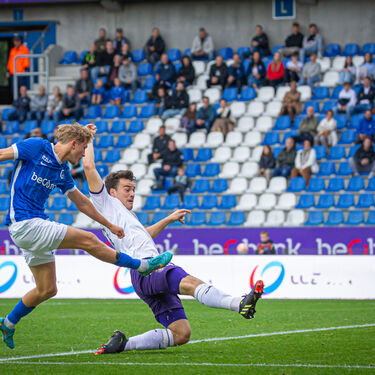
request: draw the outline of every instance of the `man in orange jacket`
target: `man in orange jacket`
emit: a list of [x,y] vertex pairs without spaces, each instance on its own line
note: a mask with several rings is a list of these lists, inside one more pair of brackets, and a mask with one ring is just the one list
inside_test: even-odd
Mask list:
[[[30,65],[29,58],[27,57],[18,58],[15,64],[14,60],[16,56],[23,55],[29,55],[29,50],[26,46],[22,44],[21,36],[15,35],[13,41],[14,47],[10,51],[7,68],[7,76],[10,80],[11,90],[13,87],[13,77],[15,72],[20,73],[24,72],[28,69]],[[26,77],[18,77],[18,88],[23,85],[26,85]]]

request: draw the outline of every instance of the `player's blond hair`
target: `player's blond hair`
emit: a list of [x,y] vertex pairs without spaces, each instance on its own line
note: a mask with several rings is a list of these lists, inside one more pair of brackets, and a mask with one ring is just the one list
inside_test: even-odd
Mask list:
[[60,125],[58,129],[57,137],[59,142],[63,144],[67,144],[73,140],[77,140],[77,143],[91,142],[93,138],[93,134],[91,130],[77,123],[72,124],[68,124]]

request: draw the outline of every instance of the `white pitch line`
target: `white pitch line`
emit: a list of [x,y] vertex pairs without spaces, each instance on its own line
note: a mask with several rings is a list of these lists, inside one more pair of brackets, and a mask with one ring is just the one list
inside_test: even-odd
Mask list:
[[[368,324],[358,325],[342,326],[332,327],[318,328],[298,330],[288,331],[281,331],[275,332],[254,334],[241,336],[225,337],[210,338],[190,341],[188,344],[193,344],[205,342],[235,340],[248,338],[252,338],[273,336],[294,334],[303,333],[318,332],[336,330],[351,329],[360,328],[375,327],[375,323],[370,323]],[[52,357],[76,355],[93,353],[95,350],[85,350],[81,351],[74,351],[58,353],[52,353],[36,355],[17,357],[4,358],[0,358],[0,363],[23,360],[28,359],[35,359]]]

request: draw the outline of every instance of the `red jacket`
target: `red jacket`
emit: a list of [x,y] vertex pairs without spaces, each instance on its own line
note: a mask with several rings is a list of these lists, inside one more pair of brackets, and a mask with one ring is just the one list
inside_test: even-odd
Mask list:
[[275,69],[274,64],[276,64],[272,62],[268,65],[267,72],[267,78],[270,80],[282,79],[284,76],[284,70],[285,72],[284,64],[281,62],[279,66],[278,70],[273,70]]

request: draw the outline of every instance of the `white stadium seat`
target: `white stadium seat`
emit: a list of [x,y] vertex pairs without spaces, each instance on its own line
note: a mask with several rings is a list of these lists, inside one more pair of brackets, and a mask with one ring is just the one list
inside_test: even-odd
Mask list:
[[197,77],[204,73],[205,69],[205,63],[202,61],[193,61],[192,64],[194,68],[195,72],[195,76]]
[[[139,149],[143,149],[147,147],[151,144],[151,138],[149,134],[142,133],[138,133],[135,137],[133,143],[131,147]],[[125,161],[128,163],[126,160]]]
[[355,57],[354,55],[352,62],[353,60],[353,65],[357,67],[358,68],[364,61],[364,56],[360,56],[356,55]]
[[265,215],[264,211],[258,210],[254,210],[249,213],[247,220],[244,225],[248,227],[256,227],[263,226],[265,221]]
[[255,162],[249,161],[246,162],[242,164],[241,170],[239,174],[240,177],[253,178],[258,172],[259,168],[259,164]]
[[166,128],[166,133],[170,134],[174,134],[175,132],[179,130],[180,124],[180,118],[174,117],[166,120],[165,124],[164,124]]
[[248,146],[252,148],[260,144],[261,142],[261,133],[258,131],[250,131],[252,132],[248,132],[245,136],[243,143],[244,146]]
[[343,56],[337,56],[333,59],[332,66],[332,70],[340,72],[344,67],[345,63],[345,57]]
[[187,92],[189,96],[189,101],[190,103],[199,102],[202,100],[202,94],[201,90],[197,88],[195,89],[191,88],[193,89],[189,89]]
[[137,149],[133,148],[127,148],[124,153],[121,159],[121,162],[130,165],[134,163],[139,160],[140,157],[139,152]]
[[224,140],[224,138],[223,133],[219,132],[210,132],[207,137],[205,145],[206,147],[215,148],[216,148],[223,144]]
[[146,164],[147,166],[148,162],[148,156],[152,151],[152,149],[151,148],[147,148],[143,150],[142,151],[141,156],[139,160],[138,161],[139,163]]
[[141,179],[146,173],[146,165],[144,164],[136,163],[132,165],[131,166],[131,170],[132,170],[134,175],[137,180],[141,180]]
[[286,223],[285,221],[285,226],[302,226],[305,221],[305,215],[303,210],[299,210],[295,209],[297,210],[293,210],[288,213]]
[[239,175],[239,164],[236,162],[227,162],[223,165],[222,170],[222,171],[219,175],[220,178],[227,178],[231,179]]
[[246,133],[253,129],[254,125],[254,121],[253,117],[245,116],[244,116],[239,119],[239,120],[236,127],[236,130],[242,132],[242,133]]
[[295,207],[296,203],[296,195],[293,193],[282,193],[279,198],[278,203],[275,208],[279,210],[284,210],[288,211]]
[[200,75],[197,79],[196,86],[201,90],[206,90],[207,88],[207,81],[209,78],[209,76],[204,74],[202,75]]
[[285,94],[290,91],[290,87],[288,86],[279,86],[276,93],[276,99],[280,101],[283,101]]
[[229,189],[225,192],[228,194],[241,194],[245,192],[247,188],[247,181],[246,179],[241,177],[237,177],[232,180]]
[[250,159],[250,148],[245,146],[242,146],[235,148],[231,161],[239,162],[242,163]]
[[110,170],[111,174],[113,172],[117,172],[121,170],[125,170],[128,169],[126,164],[121,163],[117,163],[115,164],[114,164]]
[[240,117],[244,114],[246,110],[246,106],[244,102],[234,102],[230,105],[231,117],[232,117],[236,119]]
[[204,96],[207,96],[209,99],[210,104],[214,104],[214,103],[218,102],[221,97],[221,91],[219,88],[215,87],[211,87],[204,92]]
[[163,123],[161,119],[159,118],[153,118],[149,119],[143,132],[154,135],[157,134],[160,127]]
[[258,94],[256,100],[259,101],[260,101],[265,103],[270,101],[274,98],[275,94],[275,90],[273,87],[269,86],[264,86],[266,87],[261,87],[258,92]]
[[335,87],[339,82],[339,73],[335,71],[329,71],[324,74],[324,77],[320,84],[322,86]]
[[245,211],[249,211],[253,209],[256,205],[257,201],[257,198],[255,194],[250,194],[246,193],[246,194],[241,195],[238,205],[235,208],[235,210]]
[[146,175],[145,174],[144,178],[153,179],[155,178],[154,171],[155,168],[160,168],[162,166],[161,162],[155,162],[148,166],[148,169]]
[[193,132],[195,133],[191,134],[189,141],[186,145],[186,147],[197,148],[201,147],[205,144],[206,138],[206,134],[203,132]]
[[247,114],[253,117],[259,117],[264,111],[264,105],[262,102],[256,101],[251,101],[249,105],[246,114]]
[[324,73],[330,69],[331,63],[330,59],[328,57],[324,57],[316,60],[320,64],[321,68],[321,72]]
[[210,162],[223,163],[227,161],[231,158],[231,148],[222,146],[217,148],[213,157]]
[[73,224],[74,227],[82,228],[86,228],[90,227],[93,222],[93,220],[87,216],[82,212],[79,212],[77,215],[75,220]]
[[242,133],[235,131],[231,131],[226,135],[226,139],[224,145],[224,146],[233,147],[231,148],[239,146],[242,142]]
[[137,182],[136,190],[137,194],[144,196],[146,196],[150,194],[151,192],[151,187],[154,183],[154,181],[150,179],[145,179],[145,178]]
[[267,180],[263,177],[256,177],[251,180],[248,191],[246,192],[257,194],[261,194],[265,192],[266,190],[267,184]]
[[276,196],[275,194],[267,193],[263,193],[259,198],[258,203],[256,208],[259,209],[263,210],[268,211],[275,207],[276,203]]
[[208,77],[210,73],[210,69],[212,65],[216,63],[216,61],[214,60],[212,60],[208,62],[206,66],[206,71],[205,73]]
[[180,149],[181,148],[185,147],[185,146],[187,143],[187,135],[188,134],[179,132],[174,134],[173,134],[172,138],[175,142],[176,143],[176,147]]
[[265,133],[269,131],[272,127],[272,118],[269,116],[262,116],[257,119],[255,129],[261,132]]
[[273,177],[270,181],[269,188],[268,186],[267,192],[271,193],[280,194],[286,190],[287,186],[287,179],[283,177]]
[[133,211],[139,211],[143,205],[143,200],[141,196],[136,194],[134,197],[133,204]]
[[301,86],[300,85],[297,89],[301,94],[301,99],[299,99],[303,102],[310,100],[312,95],[311,88],[309,86],[305,85]]
[[282,105],[281,101],[272,101],[268,103],[266,108],[265,115],[273,117],[277,117],[279,114],[281,109],[281,105]]
[[285,221],[285,215],[283,211],[277,210],[273,210],[268,213],[268,214],[266,222],[265,221],[264,226],[271,227],[277,227],[282,226]]
[[251,159],[249,160],[259,162],[261,157],[261,155],[263,151],[263,146],[258,146],[254,148],[252,152]]

